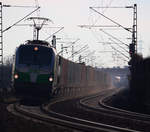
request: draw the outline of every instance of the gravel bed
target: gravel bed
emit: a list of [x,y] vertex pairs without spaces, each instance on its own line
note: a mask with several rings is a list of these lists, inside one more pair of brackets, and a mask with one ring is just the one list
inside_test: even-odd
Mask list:
[[75,131],[62,127],[57,126],[52,124],[47,125],[43,123],[39,123],[35,122],[30,119],[29,120],[27,119],[21,118],[23,117],[16,116],[11,113],[7,111],[6,106],[7,108],[7,104],[5,104],[1,102],[0,103],[0,132],[34,132],[32,131],[37,132],[75,132]]
[[85,119],[90,120],[96,122],[107,124],[120,127],[127,128],[140,131],[149,132],[150,130],[150,123],[143,123],[140,121],[129,120],[128,118],[124,119],[125,118],[118,118],[108,115],[110,114],[105,113],[95,112],[84,108],[79,105],[79,99],[72,99],[74,100],[64,101],[60,103],[56,103],[55,105],[51,106],[51,109],[59,113],[65,114],[70,116]]

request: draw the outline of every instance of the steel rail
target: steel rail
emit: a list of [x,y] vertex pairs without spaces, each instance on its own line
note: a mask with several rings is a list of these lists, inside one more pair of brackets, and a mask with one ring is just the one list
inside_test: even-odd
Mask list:
[[[48,105],[43,105],[41,106],[41,110],[43,114],[29,111],[28,110],[21,107],[17,104],[14,106],[17,112],[21,113],[25,115],[42,121],[47,123],[51,123],[62,126],[78,130],[88,131],[89,132],[93,131],[114,132],[137,132],[139,131],[128,129],[130,128],[123,128],[110,125],[105,125],[107,124],[100,123],[93,121],[86,120],[82,118],[82,119],[75,117],[70,116],[58,113],[51,109],[51,107],[57,103],[62,103],[60,102],[66,101],[72,99],[71,97],[67,98],[61,98],[60,100],[56,100],[52,102]],[[122,114],[126,114],[125,113],[123,110],[121,114],[117,111],[118,109],[108,108],[108,107],[104,102],[110,99],[111,98],[109,97],[114,95],[114,93],[119,92],[118,90],[114,92],[109,92],[109,96],[108,94],[108,90],[106,93],[104,89],[101,93],[101,97],[103,108],[103,112],[107,113],[107,115],[112,115],[119,119],[119,118],[122,119],[126,118],[127,121],[129,118],[127,115],[120,117]],[[86,105],[85,101],[86,102],[89,100],[97,97],[100,96],[99,93],[91,96],[82,97],[79,97],[81,105],[84,105],[86,108],[94,110],[99,110],[98,108],[94,108],[90,106]],[[131,119],[129,120],[135,121],[135,119]],[[135,118],[137,118],[136,115]],[[106,94],[107,92],[107,96]],[[117,113],[117,117],[116,115]]]
[[[19,104],[15,104],[14,107],[16,111],[22,114],[39,120],[43,121],[47,123],[53,123],[57,125],[60,125],[66,127],[72,128],[77,130],[90,131],[88,132],[95,131],[110,132],[111,129],[111,132],[138,132],[136,131],[131,131],[128,129],[127,129],[116,127],[113,126],[100,123],[89,121],[86,120],[73,117],[72,117],[58,113],[57,113],[53,111],[48,111],[50,110],[46,108],[48,107],[44,107],[42,106],[41,108],[44,113],[48,114],[48,115],[43,114],[33,113],[32,112],[20,107]],[[52,105],[59,101],[57,101],[50,104],[51,105]],[[51,116],[47,116],[49,115],[50,115]]]
[[144,122],[150,122],[150,115],[146,114],[140,113],[129,111],[122,109],[117,108],[107,105],[105,102],[111,99],[111,96],[105,96],[107,97],[103,97],[100,101],[99,99],[99,104],[103,107],[113,112],[114,113],[116,113],[120,115],[124,115],[123,114],[133,119],[134,118],[140,120],[142,120]]
[[[99,100],[99,104],[101,107],[102,108],[98,107],[100,108],[95,108],[86,104],[86,102],[90,100],[99,96],[101,95],[98,95],[85,98],[81,100],[80,101],[81,106],[82,106],[88,109],[93,110],[96,112],[100,112],[107,113],[108,116],[114,117],[122,119],[129,120],[133,122],[141,122],[142,120],[142,123],[146,123],[150,124],[150,116],[145,114],[142,114],[138,113],[125,110],[124,110],[117,108],[112,107],[105,104],[104,102],[105,102],[110,99],[111,99],[111,97],[115,94],[113,93],[112,93],[108,95],[103,97]],[[120,91],[115,91],[118,92]]]
[[[69,122],[68,126],[70,123],[71,127],[70,125],[71,128],[74,124],[76,129],[81,128],[78,130],[83,130],[81,129],[88,131],[98,131],[111,132],[109,131],[114,132],[137,132],[139,131],[132,130],[125,128],[118,127],[114,126],[101,123],[90,121],[82,119],[81,119],[74,117],[70,117],[70,116],[58,113],[51,110],[50,110],[51,105],[55,104],[56,103],[58,102],[53,102],[55,103],[50,104],[50,107],[44,108],[43,110],[49,114],[52,115],[50,114],[57,116],[57,117],[62,119],[63,118],[68,121],[69,121]],[[63,101],[65,101],[64,99]]]

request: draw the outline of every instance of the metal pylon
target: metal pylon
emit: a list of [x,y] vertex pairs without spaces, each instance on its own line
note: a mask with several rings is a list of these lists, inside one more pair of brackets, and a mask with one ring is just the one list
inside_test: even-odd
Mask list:
[[133,14],[133,26],[132,39],[132,43],[134,44],[135,48],[135,53],[137,53],[137,6],[135,3],[133,9],[134,9]]
[[3,9],[2,5],[3,7],[2,2],[0,2],[0,85],[2,85],[3,77],[3,33],[2,29],[3,31],[2,18],[3,20],[2,15],[2,7]]

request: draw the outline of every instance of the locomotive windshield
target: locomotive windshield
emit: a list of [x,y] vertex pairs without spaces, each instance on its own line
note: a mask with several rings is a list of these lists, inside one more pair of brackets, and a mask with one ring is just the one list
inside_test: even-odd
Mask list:
[[39,46],[27,45],[29,46],[23,46],[19,48],[19,64],[37,65],[44,66],[52,65],[54,62],[54,53],[52,49],[50,48]]

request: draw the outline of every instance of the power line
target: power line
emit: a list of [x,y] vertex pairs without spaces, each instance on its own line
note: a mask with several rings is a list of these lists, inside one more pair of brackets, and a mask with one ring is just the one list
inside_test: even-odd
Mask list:
[[133,8],[133,6],[98,6],[96,7],[91,7],[94,8]]
[[3,7],[10,7],[23,8],[36,8],[38,7],[32,6],[22,6],[10,5],[3,5]]
[[16,25],[23,20],[32,14],[36,11],[40,9],[40,7],[37,8],[33,11],[28,14],[24,17],[13,24],[2,31],[3,33],[11,28]]
[[[93,51],[89,53],[86,55],[81,57],[83,58],[79,59],[81,60],[88,57],[89,56],[93,55],[95,52],[96,51]],[[76,61],[74,62],[76,62],[79,60]]]
[[113,49],[128,59],[130,58],[124,54],[120,51],[115,48],[111,45],[110,45],[112,49]]
[[64,29],[64,27],[59,27],[60,29],[55,32],[51,35],[44,40],[47,40],[57,33]]
[[97,42],[99,43],[106,44],[104,45],[109,44],[117,44],[120,45],[118,44],[122,45],[122,43],[118,43],[114,42],[115,43],[109,42]]
[[81,39],[77,38],[75,41],[71,42],[65,42],[61,41],[56,43],[66,43],[71,45],[67,46],[64,46],[66,47],[62,46],[62,49],[58,54],[62,53],[64,48],[66,48],[66,49],[72,46],[74,45],[72,44],[74,44]]
[[[108,33],[102,29],[99,30],[101,31],[107,35],[120,42],[128,47],[129,47],[129,46],[120,40]],[[118,46],[128,52],[126,49],[118,44]],[[117,44],[117,43],[116,42],[116,44]]]
[[131,32],[131,33],[133,32],[129,30],[131,29],[125,27],[113,20],[101,13],[96,10],[92,7],[88,7],[91,9],[105,18],[109,20],[120,27],[121,27],[127,31]]
[[[125,57],[129,59],[129,57],[125,55],[122,51],[119,51],[119,50],[115,48],[110,44],[111,48],[112,48],[121,54]],[[115,42],[112,40],[111,40],[111,41]],[[128,53],[129,53],[129,52],[128,51]]]
[[86,45],[84,46],[77,51],[74,52],[74,54],[73,52],[71,56],[66,59],[68,59],[72,57],[74,55],[80,54],[82,52],[88,49],[88,45]]
[[104,27],[120,27],[116,25],[77,25],[82,28],[84,27],[87,28],[91,28]]

